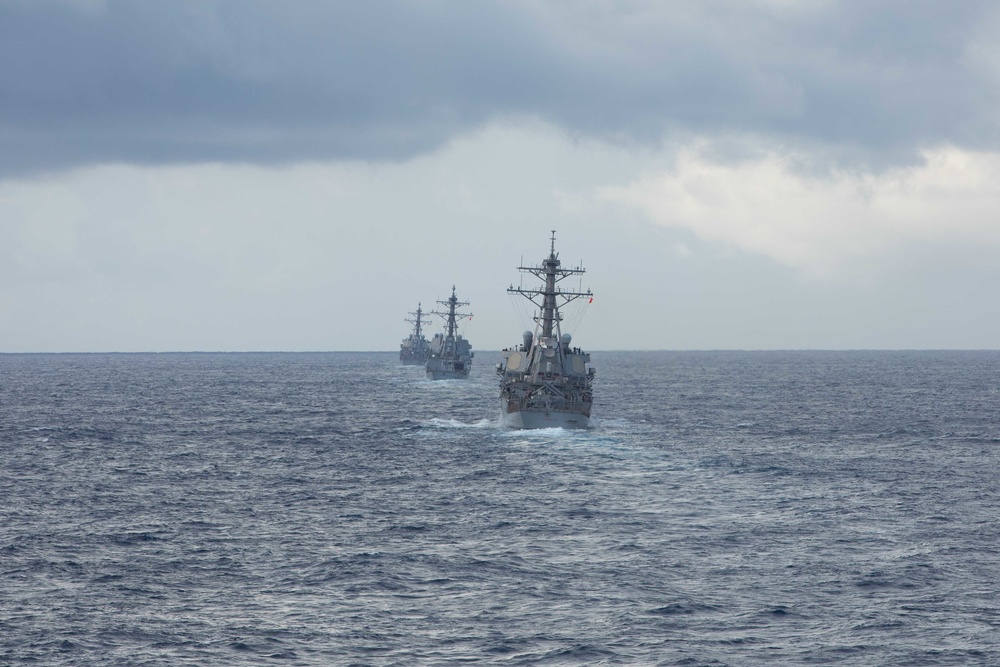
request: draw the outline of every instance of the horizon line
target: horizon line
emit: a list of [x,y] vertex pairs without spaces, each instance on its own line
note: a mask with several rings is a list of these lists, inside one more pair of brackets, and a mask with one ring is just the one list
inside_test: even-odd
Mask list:
[[[631,348],[590,350],[587,354],[632,352],[639,353],[661,352],[678,353],[739,352],[999,352],[1000,348],[949,348],[939,347],[917,348],[860,347],[854,348],[788,348]],[[124,351],[103,350],[99,351],[0,351],[0,356],[29,355],[132,355],[229,354],[396,354],[399,350],[144,350]],[[473,352],[501,352],[503,348],[473,349]]]

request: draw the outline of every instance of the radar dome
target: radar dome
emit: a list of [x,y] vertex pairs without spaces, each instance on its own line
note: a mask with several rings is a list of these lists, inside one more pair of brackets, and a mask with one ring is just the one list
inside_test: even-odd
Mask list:
[[572,338],[571,334],[567,333],[563,333],[561,337],[561,341],[563,345],[568,345],[572,342]]

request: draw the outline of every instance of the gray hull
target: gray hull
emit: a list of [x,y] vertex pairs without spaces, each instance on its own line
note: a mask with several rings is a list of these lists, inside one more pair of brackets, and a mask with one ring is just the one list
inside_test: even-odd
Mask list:
[[529,429],[554,428],[575,429],[590,428],[590,421],[588,417],[578,412],[569,412],[551,411],[547,412],[523,410],[509,413],[503,412],[505,405],[501,404],[501,425],[508,428]]

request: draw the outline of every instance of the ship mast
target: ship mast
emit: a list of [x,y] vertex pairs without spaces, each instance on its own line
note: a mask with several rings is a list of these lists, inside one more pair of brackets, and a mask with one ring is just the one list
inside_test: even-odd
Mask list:
[[415,324],[414,325],[413,337],[420,338],[422,333],[422,314],[421,305],[418,301],[418,307],[417,311],[409,313],[410,315],[414,315],[416,319],[405,319],[405,321]]
[[550,254],[543,262],[541,266],[530,267],[520,266],[518,270],[531,274],[544,281],[544,287],[540,289],[527,289],[511,285],[508,289],[509,294],[520,294],[540,308],[539,314],[533,319],[541,329],[541,338],[551,338],[554,328],[557,335],[561,335],[560,323],[562,319],[556,297],[563,299],[562,306],[580,297],[593,297],[589,288],[586,292],[566,292],[557,287],[558,282],[571,275],[586,273],[582,267],[563,269],[554,247],[556,230],[552,230]]
[[447,324],[447,338],[454,338],[456,327],[456,318],[472,317],[472,313],[459,313],[455,310],[461,306],[469,305],[470,302],[462,302],[458,301],[455,290],[455,286],[453,286],[452,293],[449,299],[435,302],[448,307],[448,312],[444,312],[432,311],[432,314],[437,314],[446,320]]

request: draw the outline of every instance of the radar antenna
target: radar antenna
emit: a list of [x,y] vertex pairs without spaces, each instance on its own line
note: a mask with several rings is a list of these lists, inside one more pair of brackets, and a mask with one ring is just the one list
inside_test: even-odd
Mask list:
[[447,337],[454,338],[456,327],[456,318],[472,318],[472,313],[462,313],[456,312],[458,307],[467,305],[471,302],[462,302],[458,301],[454,284],[451,296],[446,300],[435,302],[448,307],[448,312],[431,311],[431,314],[439,315],[446,321]]
[[422,318],[423,312],[421,308],[421,305],[418,301],[418,309],[414,312],[410,312],[409,314],[414,316],[414,319],[406,318],[405,321],[414,324],[413,335],[418,339],[422,334]]
[[563,268],[555,250],[555,240],[556,230],[552,230],[549,257],[544,260],[540,266],[517,266],[519,271],[532,274],[544,282],[542,288],[532,289],[510,286],[507,290],[509,294],[520,294],[539,307],[539,314],[534,317],[537,326],[541,328],[541,338],[551,338],[555,329],[556,336],[561,337],[561,317],[558,300],[562,300],[562,307],[576,299],[583,297],[593,298],[589,288],[585,291],[564,291],[556,286],[558,282],[570,276],[586,273],[581,265],[574,268]]

